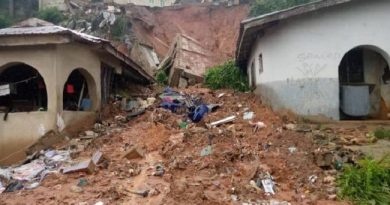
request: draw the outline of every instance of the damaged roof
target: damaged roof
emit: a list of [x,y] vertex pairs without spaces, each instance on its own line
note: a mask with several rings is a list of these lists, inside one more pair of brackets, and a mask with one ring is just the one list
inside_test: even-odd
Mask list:
[[97,37],[82,33],[69,29],[60,26],[50,25],[51,26],[28,27],[15,27],[0,29],[0,37],[17,36],[23,36],[46,35],[68,35],[72,40],[87,44],[92,45],[98,46],[98,48],[103,50],[116,58],[126,65],[128,66],[123,66],[128,69],[130,68],[141,77],[145,80],[149,82],[154,82],[154,78],[151,76],[142,68],[126,55],[120,52],[107,40]]
[[357,0],[320,0],[315,2],[314,2],[290,8],[283,10],[270,13],[252,18],[247,19],[241,22],[240,28],[240,32],[237,44],[236,55],[236,62],[241,68],[245,68],[253,45],[257,37],[264,35],[264,30],[271,27],[281,21],[290,18],[301,15],[320,10],[343,4],[351,2]]

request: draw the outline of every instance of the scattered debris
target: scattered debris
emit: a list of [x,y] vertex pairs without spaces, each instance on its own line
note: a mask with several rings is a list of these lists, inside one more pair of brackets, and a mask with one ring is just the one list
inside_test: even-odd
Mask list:
[[200,156],[204,157],[205,156],[211,155],[213,151],[212,148],[212,147],[213,146],[209,145],[207,146],[201,150]]
[[134,194],[139,195],[145,198],[146,197],[148,196],[150,191],[148,190],[144,190],[146,191],[129,191],[129,192]]
[[63,168],[62,173],[66,174],[70,173],[79,172],[85,172],[91,174],[95,171],[95,165],[92,160],[89,159],[89,160],[82,161],[71,166]]
[[253,129],[253,133],[255,133],[260,130],[264,128],[266,128],[266,127],[265,123],[259,121],[259,122],[254,123],[250,121],[249,124],[253,126],[254,127]]
[[285,129],[290,130],[296,130],[297,126],[298,125],[294,124],[289,123],[291,124],[286,124],[284,127]]
[[[207,89],[199,88],[191,88],[186,90],[163,92],[160,98],[162,102],[174,102],[181,105],[173,112],[151,105],[145,110],[146,114],[132,119],[127,119],[125,124],[115,119],[115,116],[123,116],[139,108],[140,102],[132,111],[120,110],[120,100],[115,100],[116,104],[112,105],[115,111],[108,111],[109,115],[108,119],[103,119],[88,129],[99,135],[91,139],[82,139],[85,133],[63,144],[44,151],[39,151],[21,165],[0,169],[0,179],[3,189],[11,184],[18,189],[24,189],[23,195],[33,198],[41,189],[32,189],[41,185],[47,187],[50,194],[57,195],[65,203],[73,203],[70,196],[80,192],[79,199],[83,204],[92,203],[87,195],[96,191],[96,186],[100,189],[96,196],[102,202],[115,203],[116,200],[132,200],[132,203],[141,204],[163,198],[169,203],[174,201],[181,204],[218,203],[225,204],[234,203],[286,205],[290,203],[276,198],[285,193],[292,193],[288,200],[295,204],[308,203],[316,204],[320,200],[333,200],[329,203],[338,203],[330,196],[337,193],[334,180],[337,175],[336,166],[337,162],[346,163],[354,158],[355,154],[335,145],[339,139],[326,140],[325,136],[330,130],[314,130],[307,133],[285,131],[281,130],[285,121],[266,107],[256,102],[256,98],[249,94],[224,91],[228,97],[218,98],[216,93]],[[31,181],[22,181],[18,184],[12,179],[13,169],[40,161],[44,163],[44,170],[36,175]],[[73,174],[63,174],[59,171],[76,165],[86,160],[98,170],[87,176],[80,169]],[[190,110],[204,104],[208,110],[214,110],[220,104],[224,105],[214,112],[207,112],[199,123],[194,123],[188,116]],[[262,113],[261,118],[267,121],[247,121],[235,117],[251,110]],[[14,194],[2,194],[2,198],[7,203],[14,199],[21,200]],[[48,201],[53,201],[46,196],[39,196]],[[268,194],[269,200],[260,199]],[[237,101],[241,102],[241,108],[237,107]],[[225,120],[229,115],[234,119]],[[226,196],[219,195],[228,192]],[[234,121],[229,125],[222,125]],[[136,197],[129,193],[141,196]],[[316,163],[324,165],[319,167]]]
[[70,187],[70,191],[74,193],[82,193],[84,191],[82,187],[73,185],[73,186]]
[[160,95],[162,101],[160,106],[173,112],[180,114],[187,113],[187,116],[192,122],[197,123],[201,121],[207,113],[213,112],[218,108],[222,106],[222,104],[208,104],[203,103],[201,99],[197,97],[186,95],[173,90],[168,87],[163,90],[165,91]]
[[100,164],[101,163],[105,160],[105,158],[102,152],[101,151],[97,151],[93,154],[92,159],[93,163],[96,165]]
[[310,177],[309,175],[308,181],[313,184],[314,183],[317,181],[318,177],[315,175],[311,175]]
[[207,125],[210,128],[215,127],[219,125],[231,122],[235,120],[236,118],[236,116],[234,115],[232,116],[230,116],[225,118],[218,121],[213,122]]
[[261,190],[258,185],[254,180],[251,180],[249,184],[251,185],[251,188],[252,186],[255,190],[260,191],[261,191]]
[[17,180],[17,181],[12,182],[9,184],[8,185],[5,189],[4,192],[12,192],[20,190],[24,188],[23,184],[22,182]]
[[329,184],[333,184],[336,180],[336,178],[335,177],[328,175],[330,176],[326,176],[323,180],[324,183]]
[[89,184],[87,180],[88,179],[83,178],[80,178],[78,183],[77,186],[82,187],[87,186]]
[[1,181],[0,182],[0,194],[6,189],[3,185]]
[[293,146],[291,147],[288,148],[288,149],[290,153],[291,154],[295,153],[297,150],[297,148]]
[[143,108],[140,109],[135,111],[134,111],[128,114],[127,115],[127,119],[130,120],[130,119],[143,114],[145,113],[145,109]]
[[162,164],[158,164],[155,166],[155,170],[152,175],[155,176],[163,176],[165,172],[164,167]]
[[272,179],[263,179],[262,181],[261,179],[262,186],[263,184],[263,188],[265,192],[265,193],[269,193],[273,195],[275,194],[274,187],[275,185]]
[[244,120],[252,120],[254,116],[254,112],[244,112],[243,117]]
[[14,169],[13,170],[12,178],[17,180],[20,181],[31,181],[36,177],[44,170],[46,166],[43,160],[35,160],[30,163],[26,164],[25,164],[21,166]]

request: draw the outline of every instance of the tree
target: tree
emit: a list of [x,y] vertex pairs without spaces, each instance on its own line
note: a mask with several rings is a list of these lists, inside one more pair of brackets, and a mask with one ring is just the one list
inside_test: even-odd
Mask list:
[[44,20],[52,23],[57,25],[65,19],[64,16],[60,10],[56,7],[48,7],[50,8],[45,8],[39,11],[37,15],[37,17]]
[[285,9],[299,5],[305,4],[311,2],[315,1],[313,0],[256,0],[251,4],[250,15],[251,16],[257,16],[276,11]]

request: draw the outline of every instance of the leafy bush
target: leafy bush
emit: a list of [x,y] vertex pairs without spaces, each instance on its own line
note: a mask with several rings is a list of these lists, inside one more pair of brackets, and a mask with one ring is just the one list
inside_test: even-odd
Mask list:
[[227,61],[227,62],[221,65],[216,66],[207,70],[206,74],[205,75],[205,85],[210,88],[213,89],[217,89],[228,88],[244,92],[249,90],[248,80],[246,75],[236,66],[234,61]]
[[159,85],[167,85],[168,83],[168,76],[165,71],[161,70],[157,72],[156,75],[156,79]]
[[352,166],[353,165],[346,166],[342,175],[338,178],[337,183],[340,189],[339,192],[339,197],[343,199],[348,199],[352,201],[356,204],[363,205],[385,205],[390,204],[390,158],[388,154],[386,157],[379,161],[377,161],[368,158],[360,161],[358,165]]
[[5,28],[11,26],[12,22],[12,19],[6,15],[4,15],[0,14],[0,28]]
[[299,5],[315,1],[313,0],[255,0],[251,5],[250,12],[250,16],[257,16],[276,11],[285,9]]
[[115,22],[111,29],[111,33],[113,38],[116,40],[122,40],[122,38],[126,33],[128,29],[128,22],[126,18],[127,17],[121,16]]
[[375,130],[374,134],[376,138],[381,139],[390,139],[390,130],[381,128],[376,130]]
[[41,10],[37,13],[37,17],[46,21],[50,22],[54,24],[58,24],[64,20],[65,19],[64,16],[60,10],[56,7],[48,7],[50,8],[45,8]]

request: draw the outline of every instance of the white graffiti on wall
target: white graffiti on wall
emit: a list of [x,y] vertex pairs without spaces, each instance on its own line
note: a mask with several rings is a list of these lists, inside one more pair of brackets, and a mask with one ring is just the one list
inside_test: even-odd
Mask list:
[[328,69],[338,69],[336,68],[329,68],[329,62],[341,59],[341,54],[332,52],[326,53],[312,53],[310,52],[306,53],[301,53],[296,56],[301,65],[295,68],[300,72],[304,79],[294,80],[289,80],[289,84],[294,87],[298,88],[301,92],[299,96],[304,97],[302,108],[306,113],[317,114],[311,111],[316,108],[330,98],[334,98],[334,96],[338,94],[332,92],[329,87],[326,86],[326,83],[337,83],[337,80],[333,81],[329,79],[329,81],[324,81],[324,77],[319,77],[321,73]]

